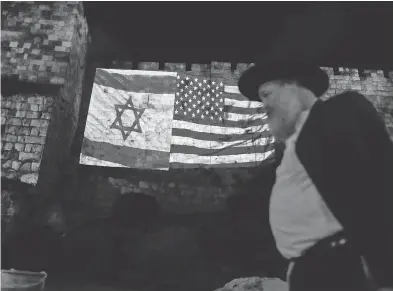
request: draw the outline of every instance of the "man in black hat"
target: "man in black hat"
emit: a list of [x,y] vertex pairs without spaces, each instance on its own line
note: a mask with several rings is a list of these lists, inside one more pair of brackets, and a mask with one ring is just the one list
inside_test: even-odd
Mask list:
[[286,142],[282,160],[276,171],[276,179],[270,199],[270,223],[277,247],[283,256],[290,260],[288,275],[290,291],[313,290],[368,290],[373,287],[377,290],[393,290],[393,146],[383,122],[371,103],[360,93],[349,91],[332,97],[325,101],[319,99],[329,87],[329,79],[326,73],[316,65],[308,62],[289,60],[283,60],[256,64],[244,72],[238,83],[240,92],[251,100],[262,101],[266,110],[268,125],[276,140]]

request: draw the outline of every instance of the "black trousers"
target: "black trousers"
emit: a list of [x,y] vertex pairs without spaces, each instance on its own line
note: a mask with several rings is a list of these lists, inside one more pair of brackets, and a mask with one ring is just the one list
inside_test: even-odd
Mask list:
[[312,252],[294,261],[294,264],[288,278],[290,291],[365,291],[369,290],[366,274],[363,267],[361,257],[348,243],[332,248],[325,248],[319,251]]

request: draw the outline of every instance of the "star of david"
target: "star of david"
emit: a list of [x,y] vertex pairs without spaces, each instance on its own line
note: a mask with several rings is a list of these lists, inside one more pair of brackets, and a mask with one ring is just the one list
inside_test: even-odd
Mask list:
[[[127,139],[131,132],[137,132],[142,133],[142,130],[139,122],[141,117],[144,112],[145,109],[139,109],[134,107],[132,100],[132,96],[131,95],[127,102],[123,105],[115,105],[116,117],[114,121],[110,127],[112,129],[117,129],[121,131],[123,138],[124,142]],[[121,118],[123,114],[126,110],[132,110],[134,114],[135,118],[134,123],[130,126],[124,126]]]

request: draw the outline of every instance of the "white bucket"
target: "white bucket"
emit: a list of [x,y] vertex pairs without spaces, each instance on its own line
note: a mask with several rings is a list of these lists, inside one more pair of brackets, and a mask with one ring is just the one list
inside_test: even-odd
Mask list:
[[12,269],[8,270],[1,270],[1,291],[43,291],[45,286],[45,281],[47,277],[47,272],[39,272],[19,271]]

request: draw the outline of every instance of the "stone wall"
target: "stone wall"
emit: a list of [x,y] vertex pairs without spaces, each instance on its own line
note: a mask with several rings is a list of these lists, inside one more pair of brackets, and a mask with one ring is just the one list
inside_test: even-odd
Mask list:
[[[228,244],[226,231],[236,224],[228,218],[220,218],[210,213],[225,212],[228,197],[235,194],[246,195],[250,193],[268,197],[275,164],[269,163],[257,168],[183,169],[167,171],[154,171],[118,168],[91,167],[79,164],[79,156],[96,67],[178,71],[187,71],[194,76],[223,77],[227,85],[236,85],[240,75],[250,65],[213,62],[209,64],[188,64],[115,62],[106,64],[94,62],[86,56],[87,44],[87,27],[81,3],[75,2],[49,2],[37,4],[33,2],[7,2],[2,13],[2,180],[2,223],[6,224],[6,229],[23,229],[23,225],[32,218],[51,224],[56,231],[67,232],[82,225],[81,239],[76,242],[82,253],[94,246],[99,246],[103,236],[100,227],[93,236],[89,232],[89,226],[83,227],[89,221],[112,216],[114,202],[119,198],[131,193],[142,193],[156,198],[162,213],[177,218],[168,222],[158,216],[159,230],[151,230],[160,233],[175,222],[187,228],[193,238],[200,230],[199,226],[215,225],[201,235],[214,252],[219,248],[223,250],[220,257],[229,257],[225,249]],[[378,106],[393,137],[392,111],[393,107],[393,74],[376,70],[360,72],[356,69],[337,68],[325,68],[331,77],[332,85],[325,97],[350,89],[357,90],[363,93]],[[168,237],[177,240],[177,233],[167,232],[160,238],[153,235],[149,240],[155,250],[177,244],[166,243]],[[247,230],[241,222],[238,228],[243,230],[244,242],[254,235],[248,228],[254,228],[254,233],[260,233],[260,225],[253,224],[255,218],[248,215]],[[91,258],[115,249],[111,246],[97,251]],[[193,223],[187,222],[187,214],[196,214],[200,216],[193,216]],[[185,250],[193,243],[179,243]],[[104,266],[106,261],[99,263],[92,262],[91,265]],[[256,207],[258,213],[265,214],[265,210]],[[267,207],[267,201],[255,205]],[[126,277],[134,271],[126,270]],[[36,202],[34,197],[39,197],[42,201]],[[111,225],[108,232],[115,232]]]
[[17,94],[18,95],[3,96],[1,113],[2,123],[2,176],[11,179],[18,179],[26,183],[33,184],[37,183],[39,170],[44,146],[51,116],[51,111],[54,97],[50,96]]
[[[28,192],[35,193],[38,199],[56,201],[56,185],[69,155],[78,120],[88,39],[87,34],[87,23],[83,16],[83,5],[79,2],[31,2],[5,2],[2,6],[1,49],[1,73],[2,83],[1,90],[2,102],[1,106],[2,144],[2,182],[2,200],[27,195],[26,189],[9,186],[21,182],[32,186]],[[46,210],[41,209],[36,211],[46,217]],[[8,203],[18,209],[17,203]],[[8,213],[18,214],[11,209]],[[48,206],[56,202],[47,202]]]
[[77,17],[81,12],[82,6],[76,2],[53,2],[39,3],[29,2],[8,2],[2,11],[2,56],[1,60],[2,66],[2,75],[17,75],[20,80],[27,80],[45,84],[49,83],[58,84],[65,84],[67,69],[69,64],[70,52],[73,45],[72,41],[74,37],[75,27]]
[[[142,273],[146,284],[152,276],[156,278],[161,274],[167,280],[186,282],[184,288],[190,289],[197,284],[184,273],[201,276],[201,269],[213,266],[208,273],[217,279],[224,271],[229,273],[227,280],[237,276],[256,274],[262,270],[285,276],[285,261],[281,263],[271,235],[267,217],[269,192],[274,180],[274,163],[267,163],[259,168],[181,169],[166,171],[155,171],[121,168],[93,167],[79,164],[79,156],[95,70],[97,67],[156,70],[160,68],[172,71],[191,69],[190,74],[210,76],[224,76],[227,84],[234,85],[247,64],[213,63],[209,65],[192,64],[122,63],[103,64],[88,62],[86,68],[87,72],[84,86],[80,118],[73,145],[73,154],[58,186],[64,225],[70,239],[76,236],[79,228],[79,237],[75,243],[80,250],[91,249],[92,244],[98,248],[90,258],[100,258],[101,254],[110,254],[114,249],[121,250],[121,246],[113,247],[113,241],[120,242],[129,249],[120,252],[119,257],[113,255],[114,266],[118,266],[120,257],[125,261],[121,271],[117,272],[132,282],[132,277]],[[388,78],[380,71],[365,71],[363,75],[353,69],[325,68],[329,74],[332,84],[324,99],[348,89],[359,90],[376,103],[385,103],[386,125],[391,128],[391,113],[393,101],[392,74]],[[148,221],[149,214],[136,213],[134,204],[125,202],[132,193],[142,193],[154,198],[158,202],[161,212]],[[121,224],[140,224],[147,228],[146,233],[140,234],[131,226],[119,229],[118,221],[108,226],[108,219],[101,220],[97,218],[108,218],[121,216]],[[91,266],[107,266],[111,264],[81,263],[77,266],[87,265],[85,270],[91,270]],[[106,246],[101,238],[105,228],[108,232],[104,238],[115,237]],[[144,264],[157,267],[156,271],[142,270]],[[179,273],[162,266],[177,266]],[[121,203],[123,211],[119,216],[119,209],[112,206]],[[103,262],[108,262],[109,258],[101,258]],[[198,283],[209,281],[202,278]],[[73,248],[71,253],[79,254]],[[186,266],[179,261],[187,261]],[[172,251],[175,244],[176,252]],[[175,253],[182,253],[176,257]]]
[[[82,165],[78,163],[91,90],[95,69],[99,67],[126,69],[133,69],[179,71],[189,70],[188,74],[210,77],[223,77],[227,85],[236,85],[239,76],[250,64],[237,64],[213,62],[209,64],[182,64],[147,62],[134,63],[130,62],[115,62],[108,64],[89,62],[81,107],[80,123],[75,137],[74,144],[73,160],[69,165],[67,172],[63,177],[62,183],[68,186],[63,196],[65,200],[79,201],[81,215],[72,210],[72,214],[79,218],[83,216],[87,219],[88,213],[101,217],[111,215],[111,205],[120,195],[128,193],[142,193],[155,197],[158,201],[162,210],[166,213],[177,214],[201,213],[223,211],[226,207],[226,199],[233,194],[255,192],[260,187],[264,187],[263,179],[254,179],[265,169],[261,168],[201,169],[188,169],[164,171],[155,171],[132,169],[94,167]],[[349,89],[359,91],[365,95],[374,103],[385,119],[388,128],[393,139],[393,72],[385,72],[381,70],[367,70],[361,71],[351,68],[323,68],[330,75],[331,85],[324,98],[328,98],[333,95]]]
[[[70,220],[70,225],[76,225],[85,220],[111,215],[112,204],[120,195],[132,192],[147,194],[156,198],[164,212],[178,214],[216,212],[225,209],[227,198],[233,194],[254,192],[257,187],[263,187],[264,181],[260,179],[260,183],[250,182],[261,175],[262,168],[200,169],[174,170],[167,172],[126,169],[113,169],[78,165],[79,155],[95,71],[96,67],[177,71],[187,71],[191,75],[223,78],[228,85],[236,85],[239,76],[250,64],[241,64],[213,62],[209,64],[182,64],[147,62],[117,62],[102,64],[91,61],[87,64],[86,81],[82,84],[87,45],[87,28],[81,3],[75,2],[50,2],[37,4],[33,2],[9,2],[3,7],[2,15],[2,178],[16,180],[35,185],[34,191],[46,196],[52,204],[61,203],[66,220]],[[324,68],[329,74],[332,84],[325,97],[350,89],[361,91],[379,107],[391,133],[393,126],[391,116],[393,99],[392,74],[378,70],[363,70],[344,68]]]
[[348,90],[354,90],[366,96],[374,105],[381,115],[387,127],[387,129],[393,140],[393,71],[388,72],[381,70],[362,70],[347,68],[338,68],[338,70],[335,74],[333,68],[322,68],[327,71],[330,77],[331,86],[323,97],[325,99]]

